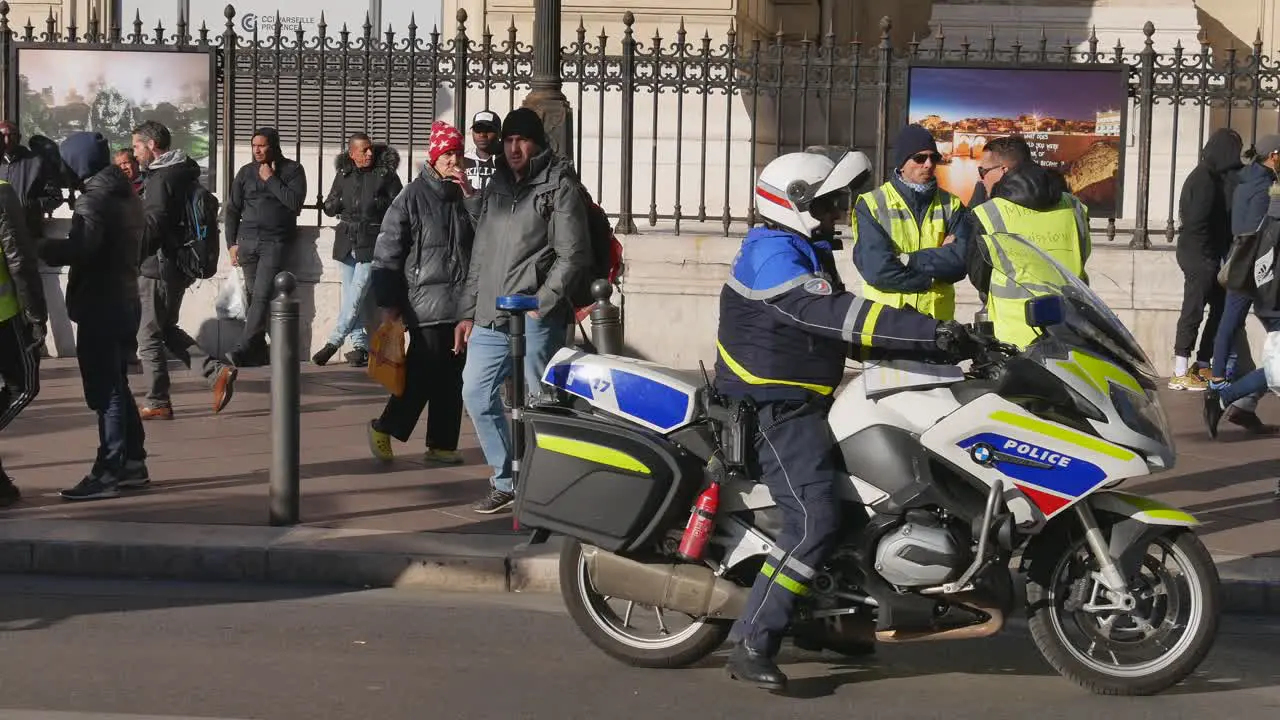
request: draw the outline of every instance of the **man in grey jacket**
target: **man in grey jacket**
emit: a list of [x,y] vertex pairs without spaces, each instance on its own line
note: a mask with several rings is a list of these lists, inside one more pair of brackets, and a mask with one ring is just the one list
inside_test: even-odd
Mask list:
[[530,109],[520,107],[507,115],[502,124],[503,155],[495,161],[495,171],[482,196],[460,322],[456,331],[455,351],[468,350],[463,376],[463,400],[493,474],[491,494],[472,505],[474,511],[488,515],[509,507],[515,498],[511,469],[511,438],[499,392],[511,369],[505,316],[495,309],[498,296],[529,293],[538,297],[538,311],[529,314],[527,325],[527,351],[523,368],[529,390],[536,393],[543,370],[553,354],[564,345],[573,310],[568,293],[584,278],[590,263],[588,212],[577,176],[569,164],[549,149],[541,119]]

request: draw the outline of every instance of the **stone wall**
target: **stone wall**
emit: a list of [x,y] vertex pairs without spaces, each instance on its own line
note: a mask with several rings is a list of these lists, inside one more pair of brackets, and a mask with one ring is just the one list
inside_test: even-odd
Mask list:
[[[620,238],[626,247],[627,271],[621,298],[615,300],[625,309],[626,341],[633,354],[668,365],[692,369],[701,361],[711,365],[715,358],[714,340],[718,316],[718,295],[741,239],[701,235],[652,234]],[[1184,284],[1172,250],[1133,251],[1119,244],[1106,244],[1099,235],[1088,268],[1093,287],[1141,342],[1162,374],[1169,373],[1174,331]],[[337,315],[341,290],[336,264],[331,258],[333,235],[331,228],[304,228],[288,267],[300,280],[299,296],[302,302],[302,340],[308,355],[321,347]],[[239,323],[217,320],[214,309],[216,294],[231,270],[225,255],[218,277],[198,284],[188,292],[181,314],[181,325],[209,346],[224,352],[238,339]],[[54,317],[51,322],[51,353],[60,356],[74,355],[74,333],[62,302],[66,275],[46,268],[46,289]],[[968,321],[978,308],[976,294],[966,281],[959,284],[957,318]],[[855,289],[862,285],[846,251],[838,254],[838,264],[847,283]],[[1264,335],[1255,320],[1250,320],[1250,340],[1259,358]],[[66,221],[53,221],[48,231],[65,233]]]

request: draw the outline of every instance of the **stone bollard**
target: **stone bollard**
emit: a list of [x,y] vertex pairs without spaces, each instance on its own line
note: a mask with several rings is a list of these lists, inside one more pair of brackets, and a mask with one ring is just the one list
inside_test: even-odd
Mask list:
[[591,292],[596,302],[590,314],[591,322],[591,341],[599,354],[622,355],[624,348],[623,326],[620,307],[612,304],[610,300],[613,291],[612,286],[607,279],[598,279],[591,284]]

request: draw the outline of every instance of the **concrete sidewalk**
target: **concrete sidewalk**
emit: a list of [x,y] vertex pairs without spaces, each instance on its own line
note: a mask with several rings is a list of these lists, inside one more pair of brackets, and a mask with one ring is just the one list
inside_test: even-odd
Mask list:
[[[152,487],[117,499],[78,504],[62,502],[56,491],[75,484],[90,466],[97,441],[95,418],[83,405],[74,361],[53,360],[45,364],[41,398],[2,436],[5,466],[25,493],[24,502],[0,513],[0,571],[155,578],[327,583],[360,586],[426,585],[453,590],[552,591],[558,588],[555,542],[525,552],[515,548],[525,537],[512,531],[511,515],[483,516],[469,512],[466,505],[486,492],[488,472],[466,420],[462,445],[467,463],[458,467],[428,467],[422,462],[422,436],[396,448],[399,458],[388,466],[370,458],[364,426],[380,412],[385,397],[358,369],[303,367],[302,525],[294,528],[267,527],[267,470],[270,460],[268,368],[242,370],[233,404],[219,416],[213,416],[201,383],[175,374],[175,421],[147,423]],[[1226,583],[1228,608],[1241,612],[1280,612],[1280,502],[1274,494],[1280,473],[1280,439],[1252,439],[1230,427],[1211,443],[1199,425],[1199,394],[1169,392],[1165,404],[1178,429],[1178,470],[1125,487],[1188,509],[1206,524],[1200,534],[1213,552]],[[1280,406],[1267,400],[1261,413],[1280,421]]]

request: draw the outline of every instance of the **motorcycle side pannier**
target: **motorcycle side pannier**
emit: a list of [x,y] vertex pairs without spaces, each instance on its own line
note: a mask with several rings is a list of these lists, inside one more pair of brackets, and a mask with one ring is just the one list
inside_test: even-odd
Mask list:
[[609,552],[631,550],[649,543],[665,530],[674,513],[686,513],[703,480],[703,465],[694,457],[661,435],[640,428],[613,423],[568,408],[529,408],[524,412],[526,446],[518,480],[515,516],[521,529],[541,528],[589,543]]

